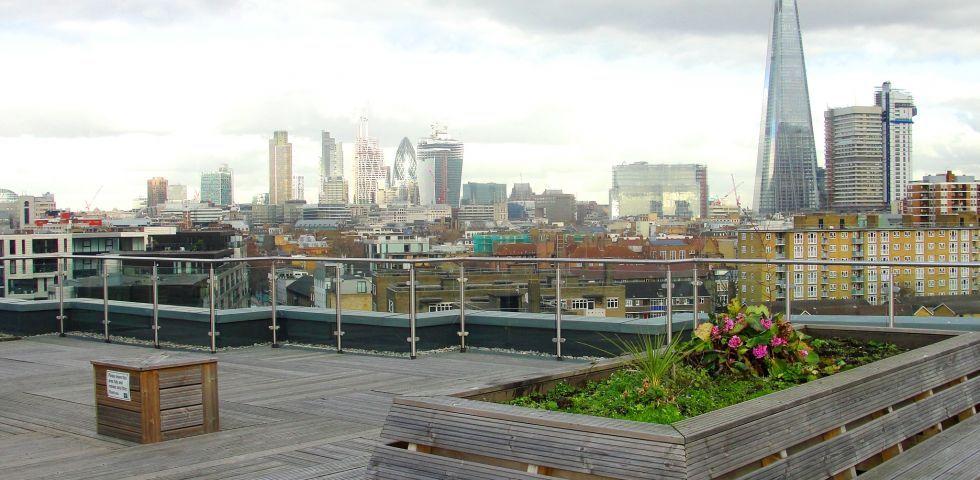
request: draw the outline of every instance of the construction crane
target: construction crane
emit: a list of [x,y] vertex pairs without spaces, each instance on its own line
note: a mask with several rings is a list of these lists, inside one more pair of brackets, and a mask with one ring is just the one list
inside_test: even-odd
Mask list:
[[742,212],[742,208],[739,194],[738,193],[738,188],[741,184],[736,185],[735,181],[734,174],[731,174],[731,179],[733,187],[732,191],[735,195],[736,200],[736,204],[738,208],[740,213]]
[[724,195],[720,197],[715,199],[713,203],[715,205],[723,205],[725,200],[727,200],[730,196],[735,195],[736,204],[741,212],[741,206],[740,197],[738,193],[738,189],[744,182],[740,183],[736,185],[734,180],[734,176],[732,174],[732,182],[733,188]]
[[104,187],[100,185],[96,192],[95,193],[90,200],[86,201],[85,202],[85,207],[87,212],[91,210],[91,206],[103,188]]

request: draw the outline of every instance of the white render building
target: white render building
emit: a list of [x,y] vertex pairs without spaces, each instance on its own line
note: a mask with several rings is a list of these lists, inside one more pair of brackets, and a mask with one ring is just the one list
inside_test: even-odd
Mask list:
[[[92,255],[92,259],[66,259],[66,279],[72,279],[96,275],[100,272],[101,262],[97,256],[101,254],[115,254],[146,250],[153,233],[145,231],[107,231],[103,232],[62,232],[0,235],[0,298],[47,299],[58,282],[58,255]],[[174,233],[176,229],[156,229],[161,234]],[[28,256],[42,256],[29,260]]]
[[906,196],[912,172],[912,133],[913,117],[918,113],[913,98],[907,91],[892,88],[891,82],[885,82],[875,92],[875,104],[882,108],[883,157],[885,177],[885,197],[890,209],[891,213],[899,213],[902,202]]

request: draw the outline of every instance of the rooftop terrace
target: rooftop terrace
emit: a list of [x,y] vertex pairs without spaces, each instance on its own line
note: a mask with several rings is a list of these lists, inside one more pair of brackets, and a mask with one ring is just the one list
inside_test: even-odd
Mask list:
[[497,354],[471,350],[467,353],[431,353],[409,362],[406,358],[346,353],[291,347],[277,349],[261,346],[221,351],[214,355],[218,359],[221,432],[142,446],[96,433],[91,360],[99,358],[144,356],[159,352],[142,346],[103,343],[81,338],[46,335],[11,341],[0,341],[0,466],[0,479],[72,478],[185,479],[193,478],[362,479],[393,397],[403,395],[441,395],[527,377],[575,369],[586,363],[580,359],[557,362],[548,357]]

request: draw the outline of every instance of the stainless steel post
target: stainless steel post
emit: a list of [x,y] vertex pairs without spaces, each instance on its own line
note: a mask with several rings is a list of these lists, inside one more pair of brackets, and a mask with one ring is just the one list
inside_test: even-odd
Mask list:
[[343,353],[342,344],[342,337],[345,333],[342,329],[342,307],[341,303],[342,297],[342,281],[343,265],[338,263],[335,268],[335,331],[333,332],[336,338],[336,347],[337,353]]
[[888,269],[888,282],[889,290],[888,303],[889,301],[888,310],[889,319],[888,321],[888,325],[891,329],[895,327],[894,295],[895,288],[894,281],[894,273],[890,267]]
[[270,292],[271,316],[272,325],[270,328],[273,332],[273,348],[279,348],[276,342],[277,336],[277,331],[278,327],[277,322],[277,296],[276,292],[277,288],[276,267],[276,262],[273,260],[270,264],[270,271],[268,275]]
[[698,325],[698,315],[699,311],[698,304],[699,299],[698,294],[698,272],[697,265],[695,262],[693,265],[693,271],[692,275],[693,281],[692,285],[693,289],[692,295],[693,297],[693,328],[696,329]]
[[667,292],[666,307],[666,320],[665,324],[666,336],[666,340],[667,344],[672,343],[672,309],[672,272],[669,264],[668,263],[666,274],[666,288]]
[[269,327],[272,333],[272,341],[271,348],[279,348],[278,339],[278,333],[279,327],[277,321],[276,294],[276,261],[272,260],[270,267],[270,272],[269,276],[270,282],[271,317],[271,326]]
[[64,283],[67,277],[66,272],[67,268],[66,267],[67,259],[61,258],[58,261],[58,289],[59,311],[57,318],[59,327],[59,337],[65,337],[65,325],[64,321],[66,318],[64,312]]
[[416,322],[417,318],[416,297],[416,280],[415,265],[411,263],[409,272],[410,276],[410,296],[409,321],[410,335],[407,340],[410,342],[410,359],[417,359],[417,354],[416,343],[418,339],[416,335]]
[[103,309],[104,317],[103,321],[104,331],[104,343],[111,343],[109,332],[109,313],[108,290],[108,281],[109,275],[107,265],[107,260],[103,259],[101,264],[102,268],[103,284]]
[[562,335],[562,327],[561,323],[562,319],[562,306],[561,283],[561,264],[556,262],[555,265],[555,298],[556,302],[555,311],[555,326],[556,336],[553,340],[556,345],[556,360],[563,360],[562,349],[562,345],[565,341]]
[[792,275],[790,265],[787,265],[785,276],[785,321],[790,323],[791,319],[791,310],[792,296],[791,289],[792,285],[791,278]]
[[152,322],[153,338],[154,348],[160,348],[159,339],[159,300],[158,295],[159,277],[158,264],[154,262],[152,269],[151,281],[152,307]]
[[460,313],[459,317],[460,325],[459,330],[457,334],[460,338],[460,352],[466,352],[466,337],[468,333],[465,326],[465,303],[466,299],[465,292],[465,286],[467,279],[465,276],[465,268],[463,263],[460,263],[459,268],[459,293]]
[[210,351],[212,354],[216,352],[216,338],[218,334],[216,327],[215,293],[216,281],[213,264],[211,264],[209,268],[209,306],[210,313]]

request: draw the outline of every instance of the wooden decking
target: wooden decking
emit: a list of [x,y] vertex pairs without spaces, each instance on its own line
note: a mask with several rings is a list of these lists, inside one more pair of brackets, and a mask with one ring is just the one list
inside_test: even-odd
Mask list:
[[86,478],[177,479],[361,479],[393,398],[399,395],[433,395],[446,394],[528,376],[582,367],[577,361],[557,362],[550,358],[468,352],[427,355],[415,360],[289,348],[255,347],[218,353],[221,432],[148,445],[140,445],[96,434],[91,359],[148,355],[158,352],[146,347],[102,343],[82,339],[45,336],[0,343],[0,466],[0,479]]
[[980,477],[980,416],[975,416],[962,422],[914,447],[904,454],[871,470],[861,477],[870,480],[893,480],[910,479],[933,480],[974,480]]

